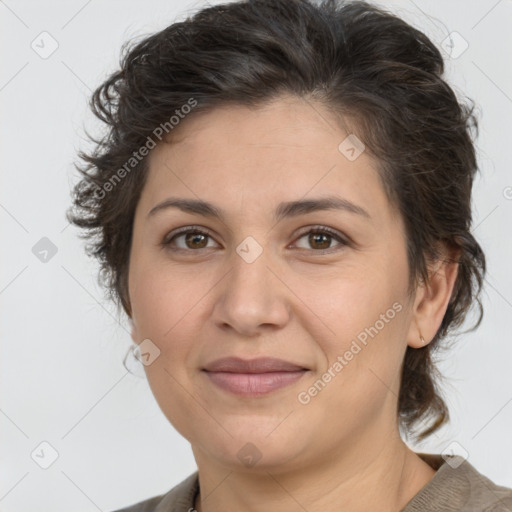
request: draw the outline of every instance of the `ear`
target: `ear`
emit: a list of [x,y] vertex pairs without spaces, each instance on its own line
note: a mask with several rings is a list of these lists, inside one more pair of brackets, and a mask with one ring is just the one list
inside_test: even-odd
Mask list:
[[138,341],[138,335],[136,326],[132,318],[130,317],[128,321],[129,321],[130,326],[131,330],[131,337],[134,343],[137,344],[138,344],[137,339]]
[[[407,338],[408,345],[414,348],[421,348],[431,342],[440,327],[451,298],[458,272],[460,249],[450,249],[444,244],[439,247],[440,256],[437,261],[428,265],[429,271],[429,282],[420,284],[416,291],[412,314],[412,319]],[[426,343],[420,340],[422,335]]]

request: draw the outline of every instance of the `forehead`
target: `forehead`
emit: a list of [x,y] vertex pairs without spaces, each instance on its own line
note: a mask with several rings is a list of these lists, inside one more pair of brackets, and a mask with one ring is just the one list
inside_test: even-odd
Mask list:
[[256,210],[268,208],[272,204],[315,196],[336,194],[373,211],[373,217],[382,217],[383,210],[390,209],[373,159],[363,151],[355,160],[349,160],[340,147],[349,134],[323,105],[298,98],[285,97],[256,108],[237,105],[222,106],[187,118],[170,135],[167,142],[158,144],[149,155],[149,176],[141,199],[146,210],[169,195],[177,195]]

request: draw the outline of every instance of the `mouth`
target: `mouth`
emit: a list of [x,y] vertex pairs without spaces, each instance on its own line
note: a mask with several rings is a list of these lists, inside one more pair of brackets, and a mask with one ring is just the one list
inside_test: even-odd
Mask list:
[[238,358],[223,358],[209,364],[202,370],[213,384],[223,390],[239,396],[262,396],[295,383],[307,373],[309,369],[299,364],[272,358],[261,358],[250,360],[245,360]]

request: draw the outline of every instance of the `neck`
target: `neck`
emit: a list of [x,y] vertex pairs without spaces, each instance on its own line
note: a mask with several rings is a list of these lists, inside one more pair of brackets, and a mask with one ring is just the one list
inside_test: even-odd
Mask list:
[[345,447],[339,452],[331,452],[322,460],[314,464],[300,465],[293,470],[281,472],[273,469],[262,470],[258,472],[238,471],[232,467],[226,468],[195,452],[198,465],[201,493],[195,503],[196,512],[218,512],[226,510],[243,510],[249,512],[265,512],[270,509],[282,512],[295,512],[301,508],[311,512],[347,510],[358,512],[376,509],[382,512],[399,512],[435,474],[434,470],[405,445],[398,434],[392,441],[388,440],[374,451],[361,449],[360,445],[348,452]]

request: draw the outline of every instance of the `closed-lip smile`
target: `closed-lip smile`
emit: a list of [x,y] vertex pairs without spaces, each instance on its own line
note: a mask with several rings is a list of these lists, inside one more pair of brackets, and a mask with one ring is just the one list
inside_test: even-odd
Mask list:
[[263,357],[252,359],[244,359],[237,357],[226,357],[214,361],[206,365],[204,371],[215,372],[248,373],[290,372],[293,371],[308,370],[304,366],[275,358]]
[[275,358],[263,357],[252,359],[244,359],[237,357],[226,357],[214,361],[205,365],[202,370],[215,385],[226,391],[243,396],[258,396],[266,394],[289,385],[300,379],[309,369],[302,365]]

